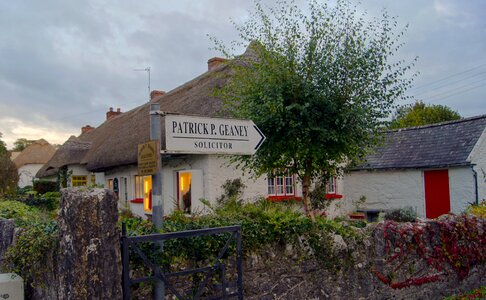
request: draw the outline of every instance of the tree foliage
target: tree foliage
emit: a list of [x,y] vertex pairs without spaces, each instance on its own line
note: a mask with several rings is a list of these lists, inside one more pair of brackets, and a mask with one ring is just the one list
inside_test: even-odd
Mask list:
[[7,152],[7,150],[6,143],[2,140],[1,139],[3,134],[0,131],[0,155],[1,155]]
[[[11,152],[7,151],[5,143],[1,139],[0,142],[0,196],[9,195],[15,194],[17,185],[19,178],[16,166],[10,158],[10,153]],[[2,134],[0,132],[0,139]]]
[[425,125],[439,123],[441,122],[457,120],[461,118],[460,114],[448,107],[443,105],[427,105],[421,101],[417,101],[413,106],[402,106],[398,108],[390,124],[390,129],[394,129]]
[[[224,101],[226,109],[235,117],[252,119],[268,138],[255,155],[236,158],[240,167],[253,171],[256,175],[269,174],[273,172],[289,172],[298,175],[303,183],[304,201],[307,209],[310,181],[339,173],[347,162],[362,158],[377,140],[384,120],[393,110],[397,99],[405,98],[404,92],[410,85],[412,77],[406,77],[413,63],[401,61],[389,62],[401,46],[400,39],[405,31],[396,32],[397,22],[385,12],[380,18],[370,18],[365,14],[359,14],[356,7],[345,1],[337,1],[335,7],[310,0],[306,12],[293,2],[279,1],[275,7],[267,8],[257,2],[255,11],[243,25],[235,25],[242,39],[226,47],[223,42],[213,39],[217,49],[230,58],[236,58],[233,64],[234,71],[229,82],[218,94]],[[244,44],[250,44],[246,54],[238,57],[233,55],[235,49]]]
[[22,151],[34,142],[34,140],[29,140],[25,138],[19,138],[14,142],[14,146],[13,151]]

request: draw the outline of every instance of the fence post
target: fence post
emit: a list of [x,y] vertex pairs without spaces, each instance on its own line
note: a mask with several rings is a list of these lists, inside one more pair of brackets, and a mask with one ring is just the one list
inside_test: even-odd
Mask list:
[[122,274],[123,298],[125,300],[129,300],[130,298],[130,289],[129,266],[129,248],[126,229],[126,224],[124,221],[122,224],[121,246],[122,260]]

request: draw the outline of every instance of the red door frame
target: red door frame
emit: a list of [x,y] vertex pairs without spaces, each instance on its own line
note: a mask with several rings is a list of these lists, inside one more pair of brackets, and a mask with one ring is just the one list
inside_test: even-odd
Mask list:
[[450,201],[449,178],[447,169],[440,170],[428,170],[424,171],[424,182],[425,198],[426,218],[435,218],[443,214],[446,214],[450,212]]

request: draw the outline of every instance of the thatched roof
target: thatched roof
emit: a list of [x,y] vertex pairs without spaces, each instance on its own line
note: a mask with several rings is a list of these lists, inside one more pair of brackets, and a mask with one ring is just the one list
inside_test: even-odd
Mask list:
[[[119,166],[137,164],[137,145],[149,141],[149,111],[151,103],[159,103],[161,111],[175,113],[208,116],[216,116],[221,109],[222,102],[213,95],[214,89],[222,86],[226,81],[231,70],[230,64],[224,63],[219,66],[167,93],[159,96],[151,101],[106,121],[95,129],[82,134],[78,138],[72,137],[59,149],[51,160],[39,171],[38,176],[48,176],[53,170],[69,164],[84,164],[89,171],[96,172],[102,171]],[[161,143],[165,145],[165,138],[162,134],[164,130],[164,121],[162,117],[161,126]]]
[[48,162],[52,157],[56,151],[55,147],[50,144],[44,139],[39,140],[35,141],[26,148],[19,154],[14,157],[13,161],[18,169],[21,167],[28,164],[44,164]]

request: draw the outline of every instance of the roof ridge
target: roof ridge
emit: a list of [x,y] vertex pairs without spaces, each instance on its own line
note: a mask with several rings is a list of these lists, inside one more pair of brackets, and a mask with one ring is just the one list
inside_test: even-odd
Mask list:
[[438,123],[416,126],[411,127],[388,130],[388,132],[396,132],[405,131],[416,130],[420,129],[436,127],[441,126],[458,123],[467,122],[472,121],[478,119],[486,119],[486,114],[482,114],[484,115],[481,115],[470,117],[458,119],[459,120],[446,121]]

